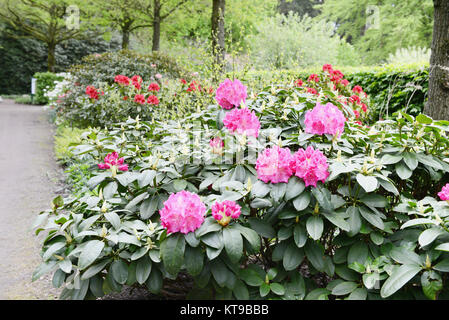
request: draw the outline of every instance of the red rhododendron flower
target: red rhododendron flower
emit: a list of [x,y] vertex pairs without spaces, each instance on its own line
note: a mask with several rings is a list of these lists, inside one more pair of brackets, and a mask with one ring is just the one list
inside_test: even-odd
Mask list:
[[148,91],[153,91],[158,92],[160,90],[160,86],[156,83],[155,84],[154,82],[150,84],[148,88]]
[[361,86],[357,85],[353,87],[352,91],[356,93],[360,93],[364,91],[363,90]]
[[361,100],[359,96],[357,95],[352,95],[349,99],[352,103],[359,104],[361,103]]
[[333,76],[339,79],[342,79],[344,77],[343,73],[339,70],[334,70],[331,72]]
[[341,79],[341,83],[344,87],[345,86],[349,85],[349,81],[347,79],[343,79],[342,81]]
[[127,85],[129,85],[131,80],[127,76],[121,75],[116,75],[114,79],[114,81],[120,84]]
[[363,103],[362,102],[361,109],[365,112],[367,112],[367,105]]
[[123,99],[123,100],[127,101],[125,100],[128,100],[129,97],[128,96],[124,96]]
[[139,75],[134,75],[131,79],[132,83],[136,89],[140,90],[141,88],[141,84],[143,80]]
[[145,99],[144,95],[140,94],[136,94],[134,97],[134,102],[141,104],[144,104],[146,100]]
[[187,84],[187,81],[184,79],[180,79],[180,82],[184,84]]
[[356,119],[358,119],[360,115],[360,112],[358,110],[354,109],[353,111],[355,115]]
[[158,105],[159,103],[159,98],[158,100],[157,96],[151,95],[147,98],[147,103],[149,104]]
[[319,76],[316,74],[311,74],[308,79],[309,82],[313,81],[318,82],[320,81]]
[[189,86],[186,91],[188,92],[199,91],[201,90],[201,86],[194,80],[189,84]]
[[323,71],[331,73],[333,70],[332,65],[330,64],[324,64],[323,67]]
[[92,99],[98,99],[99,95],[99,93],[95,87],[93,86],[87,86],[85,91],[88,96]]
[[318,93],[316,89],[312,88],[306,88],[308,93],[309,93],[317,95]]
[[303,83],[302,79],[299,79],[294,82],[294,83],[296,87],[302,87],[303,85]]

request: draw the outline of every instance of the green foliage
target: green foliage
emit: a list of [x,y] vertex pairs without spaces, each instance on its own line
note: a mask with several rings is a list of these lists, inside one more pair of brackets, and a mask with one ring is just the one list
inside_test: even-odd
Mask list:
[[431,50],[430,49],[413,46],[406,48],[399,48],[394,54],[390,54],[388,58],[388,64],[400,64],[425,63],[429,63],[431,54]]
[[47,104],[49,101],[45,94],[47,91],[51,91],[56,85],[56,82],[64,79],[63,76],[50,72],[40,72],[33,75],[36,80],[36,93],[33,100],[34,104]]
[[[74,156],[90,164],[89,177],[80,196],[54,199],[52,208],[41,213],[34,224],[37,233],[46,232],[42,248],[43,263],[35,271],[33,279],[53,270],[59,287],[64,286],[61,299],[83,299],[121,290],[123,285],[145,284],[150,292],[162,294],[161,288],[182,274],[193,281],[192,296],[205,292],[218,299],[344,299],[353,300],[442,298],[447,296],[448,230],[449,204],[436,198],[443,185],[449,181],[448,146],[449,122],[433,120],[422,114],[414,117],[406,113],[395,113],[390,120],[378,121],[368,126],[357,124],[335,94],[320,87],[325,94],[320,98],[321,104],[330,101],[339,106],[349,116],[341,138],[304,134],[304,114],[317,103],[317,97],[296,86],[270,86],[248,99],[246,105],[257,113],[261,125],[260,140],[235,138],[221,124],[221,107],[210,105],[177,121],[154,122],[129,119],[106,130],[91,129],[82,134],[82,141],[71,150]],[[288,183],[266,184],[259,180],[254,165],[254,154],[276,143],[293,151],[310,146],[320,149],[327,157],[330,175],[324,183],[306,187],[300,178],[290,177]],[[208,209],[215,201],[234,200],[242,207],[242,215],[224,228],[208,212],[202,226],[194,232],[168,234],[161,225],[158,212],[170,194],[182,190],[198,193]],[[105,155],[116,150],[129,166],[129,171],[114,174],[109,170],[101,170],[94,164],[102,162]],[[225,140],[224,157],[210,152],[209,139],[220,135]],[[237,156],[238,161],[226,161]]]
[[411,46],[430,47],[432,37],[433,13],[433,4],[431,0],[420,0],[400,1],[392,0],[378,1],[360,0],[356,6],[352,0],[327,0],[317,8],[322,11],[320,17],[338,24],[337,32],[351,43],[359,51],[364,65],[385,62],[390,54],[394,54],[397,49]]
[[[83,86],[92,85],[97,85],[101,83],[113,84],[115,75],[121,74],[130,76],[139,75],[144,79],[154,79],[155,74],[160,73],[164,79],[169,78],[181,78],[187,76],[185,70],[172,59],[166,55],[160,52],[154,52],[150,54],[141,54],[127,50],[122,50],[115,52],[110,52],[101,54],[94,54],[84,57],[81,64],[72,66],[68,71],[74,78],[78,82]],[[157,67],[152,67],[153,63]]]
[[[352,58],[356,57],[356,52],[352,49],[350,45],[341,40],[339,36],[335,34],[333,25],[325,22],[324,20],[316,20],[307,16],[301,17],[298,15],[291,13],[286,16],[279,14],[273,17],[260,22],[257,26],[257,34],[250,37],[251,49],[251,58],[258,68],[271,69],[285,69],[301,67],[323,65],[324,63],[337,64],[341,62],[337,59],[341,57],[344,62],[349,62]],[[343,57],[343,52],[349,50],[351,54],[350,59]],[[352,63],[356,63],[357,59]]]
[[75,128],[64,125],[58,125],[55,135],[54,140],[55,147],[54,145],[55,156],[58,161],[63,164],[69,163],[73,156],[73,155],[69,148],[73,145],[81,142],[81,135],[84,131],[83,129]]

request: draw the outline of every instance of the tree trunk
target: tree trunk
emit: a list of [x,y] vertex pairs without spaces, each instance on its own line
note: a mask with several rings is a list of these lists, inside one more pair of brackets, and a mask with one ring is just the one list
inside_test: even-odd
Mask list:
[[55,72],[55,66],[56,62],[55,55],[55,50],[56,44],[54,43],[47,43],[48,49],[48,55],[47,59],[48,71],[51,72]]
[[219,71],[223,71],[224,64],[225,50],[225,31],[224,27],[225,19],[224,21],[225,9],[225,0],[213,0],[212,17],[211,21],[212,23],[212,51],[215,58],[215,62],[219,70]]
[[161,10],[160,1],[158,0],[154,0],[153,21],[153,29],[152,50],[155,51],[159,51],[160,45],[160,36],[161,18],[160,13],[161,15]]
[[424,113],[437,120],[449,120],[449,0],[434,0],[434,21],[433,36],[431,52],[429,78],[428,101],[425,106]]
[[122,30],[122,49],[128,49],[129,45],[130,32],[129,29],[125,28],[123,29]]

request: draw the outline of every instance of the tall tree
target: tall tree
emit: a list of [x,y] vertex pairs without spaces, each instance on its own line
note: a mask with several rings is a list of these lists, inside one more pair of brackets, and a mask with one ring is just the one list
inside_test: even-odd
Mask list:
[[14,29],[21,33],[10,33],[10,37],[25,37],[37,39],[45,43],[48,49],[48,58],[47,56],[48,71],[54,71],[55,63],[55,51],[57,45],[67,40],[81,36],[85,30],[89,27],[89,23],[84,22],[74,26],[68,26],[67,16],[70,6],[77,3],[76,1],[56,0],[4,0],[0,5],[0,18]]
[[211,22],[212,52],[215,58],[215,62],[217,66],[220,71],[224,68],[225,46],[225,0],[213,0],[212,15]]
[[449,120],[449,0],[433,0],[434,6],[434,23],[432,44],[431,49],[430,70],[429,79],[428,100],[423,111],[434,119],[442,119]]

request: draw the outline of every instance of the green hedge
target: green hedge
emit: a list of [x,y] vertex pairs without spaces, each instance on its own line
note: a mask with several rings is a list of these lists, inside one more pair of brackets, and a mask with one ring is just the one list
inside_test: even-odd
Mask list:
[[54,73],[48,72],[38,72],[32,76],[37,79],[36,82],[36,93],[32,103],[37,104],[48,104],[48,98],[44,95],[46,91],[52,90],[55,86],[55,81],[60,81],[64,79],[63,76],[58,75]]
[[[429,65],[415,64],[407,65],[389,65],[370,67],[342,67],[334,66],[335,69],[339,69],[344,73],[345,77],[353,85],[360,85],[363,89],[370,97],[371,101],[371,105],[376,111],[376,117],[380,118],[384,118],[399,110],[403,110],[413,115],[416,115],[422,112],[424,104],[427,98]],[[236,74],[235,77],[249,84],[251,89],[257,91],[270,84],[291,82],[299,78],[306,80],[311,73],[317,73],[321,70],[318,66],[306,69],[298,70],[286,70],[270,71],[266,70],[258,71],[249,71],[245,73]]]

